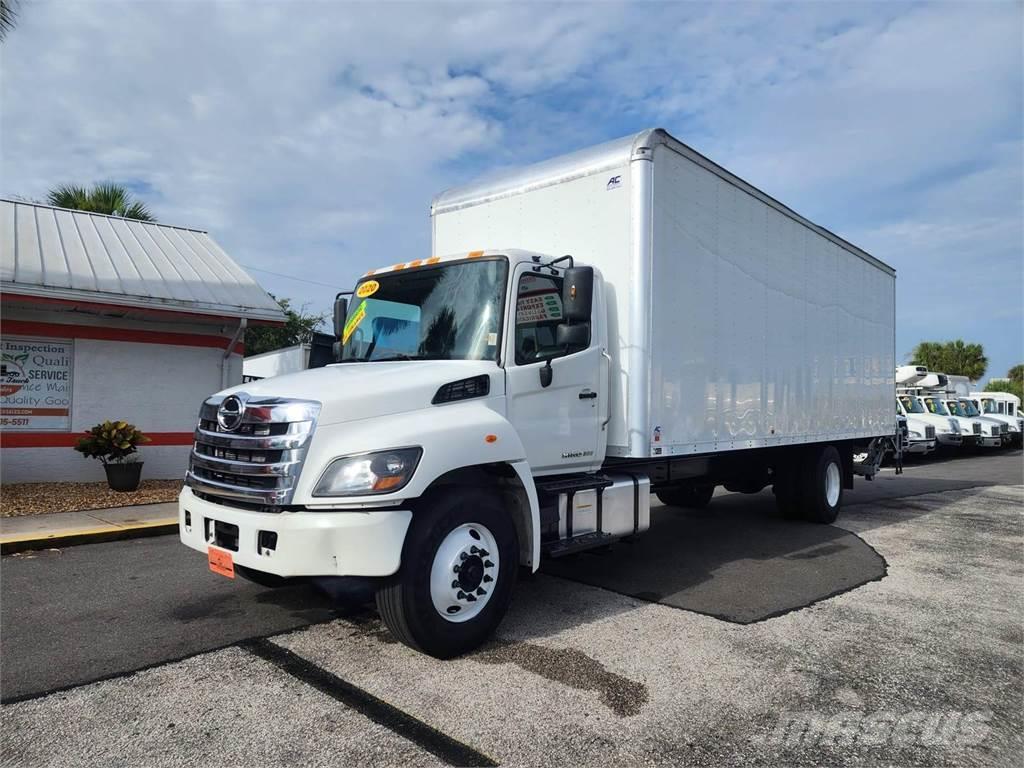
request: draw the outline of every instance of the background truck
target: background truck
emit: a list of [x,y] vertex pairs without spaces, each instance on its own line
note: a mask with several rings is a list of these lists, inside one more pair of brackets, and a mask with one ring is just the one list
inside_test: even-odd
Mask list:
[[706,506],[716,486],[751,494],[771,485],[784,514],[824,524],[834,520],[856,473],[871,478],[895,435],[894,270],[865,252],[799,215],[660,130],[653,130],[441,194],[432,205],[433,255],[369,271],[334,308],[341,363],[228,389],[204,402],[180,509],[182,542],[207,553],[212,570],[276,585],[293,576],[355,576],[374,580],[380,615],[399,640],[435,656],[450,657],[475,647],[491,633],[506,612],[519,568],[640,534],[650,526],[650,494],[674,506]]

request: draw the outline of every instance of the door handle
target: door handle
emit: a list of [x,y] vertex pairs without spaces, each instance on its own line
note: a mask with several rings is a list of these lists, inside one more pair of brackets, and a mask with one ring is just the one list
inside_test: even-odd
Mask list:
[[590,391],[583,391],[578,394],[579,399],[583,400],[590,399],[594,399],[598,396],[596,392]]

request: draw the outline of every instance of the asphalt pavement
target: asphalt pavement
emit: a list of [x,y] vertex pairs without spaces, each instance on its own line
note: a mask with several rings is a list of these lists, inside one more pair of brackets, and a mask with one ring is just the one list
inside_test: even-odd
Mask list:
[[[568,763],[873,762],[988,764],[1018,760],[1022,755],[1021,508],[1024,471],[1020,450],[984,456],[914,463],[901,477],[888,470],[873,483],[859,481],[837,526],[803,526],[771,517],[771,495],[720,494],[706,512],[654,509],[661,530],[598,555],[580,555],[523,581],[495,642],[463,659],[442,664],[395,644],[361,595],[338,590],[331,598],[310,584],[275,591],[209,574],[205,560],[170,536],[10,556],[2,560],[2,688],[5,706],[1,759],[12,764],[253,764],[419,764]],[[974,720],[978,742],[847,748],[794,738],[783,718],[843,714]]]

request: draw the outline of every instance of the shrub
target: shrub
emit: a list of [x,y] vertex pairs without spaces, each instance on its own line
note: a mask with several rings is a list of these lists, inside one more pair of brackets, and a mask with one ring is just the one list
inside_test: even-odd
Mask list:
[[105,465],[111,463],[126,463],[137,460],[129,457],[136,453],[139,445],[151,441],[132,424],[122,421],[106,421],[95,426],[86,432],[85,436],[79,439],[75,449],[85,457],[98,459]]

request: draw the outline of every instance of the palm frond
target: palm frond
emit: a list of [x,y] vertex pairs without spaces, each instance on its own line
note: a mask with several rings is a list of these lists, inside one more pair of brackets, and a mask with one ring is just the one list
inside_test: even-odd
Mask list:
[[153,222],[157,221],[144,203],[134,200],[125,186],[111,182],[99,182],[90,189],[77,185],[67,184],[56,186],[47,195],[48,204],[60,207]]
[[14,28],[18,12],[18,0],[0,0],[0,41],[6,38],[6,35]]

